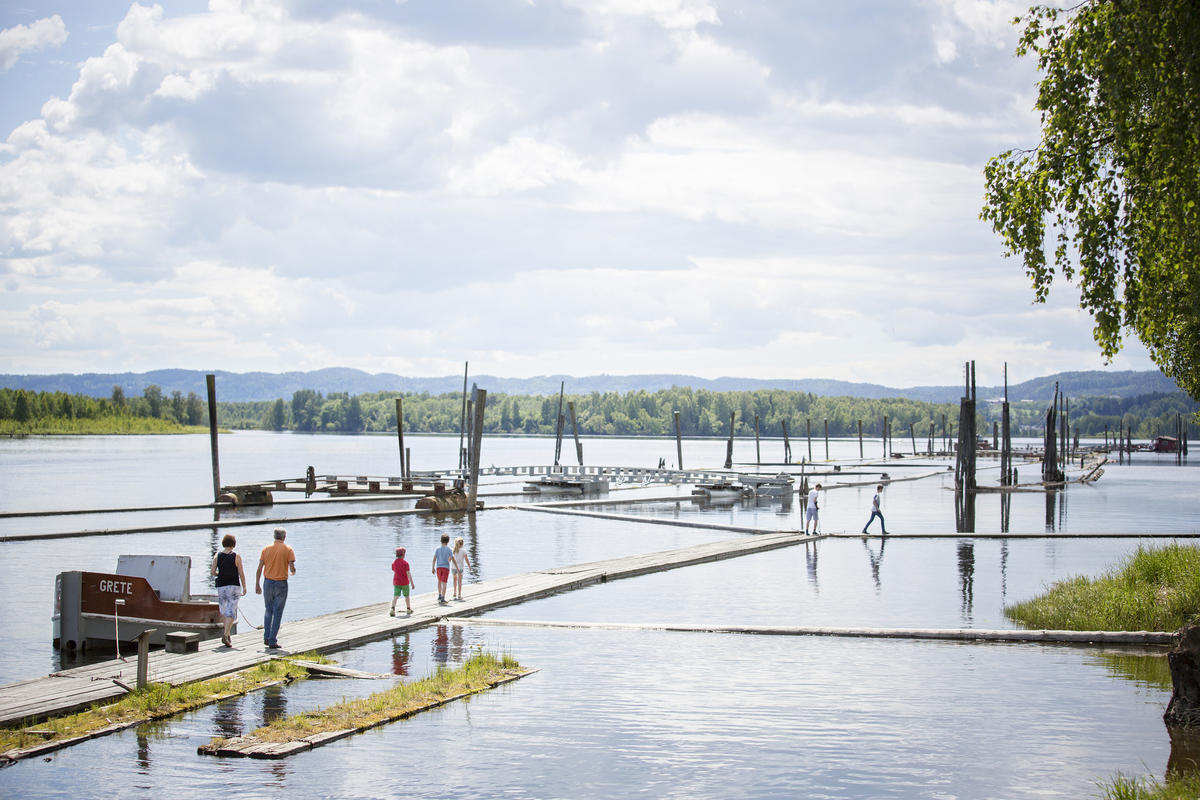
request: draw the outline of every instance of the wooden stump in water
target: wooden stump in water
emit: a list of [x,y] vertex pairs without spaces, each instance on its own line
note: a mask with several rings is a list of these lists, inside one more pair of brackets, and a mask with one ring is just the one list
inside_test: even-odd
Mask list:
[[1200,729],[1200,626],[1192,625],[1183,629],[1178,646],[1167,655],[1172,678],[1173,689],[1171,699],[1164,715],[1164,722],[1169,727],[1183,727]]

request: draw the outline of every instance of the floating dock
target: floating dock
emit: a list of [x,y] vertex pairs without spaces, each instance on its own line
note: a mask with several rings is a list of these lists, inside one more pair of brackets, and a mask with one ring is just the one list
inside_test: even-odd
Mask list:
[[[261,631],[251,630],[233,636],[233,648],[224,647],[214,640],[201,643],[198,653],[151,652],[149,662],[149,681],[177,685],[208,679],[243,670],[281,655],[311,651],[322,653],[338,651],[430,625],[446,617],[476,614],[532,599],[613,580],[790,546],[818,538],[789,533],[759,531],[759,535],[520,574],[467,585],[468,599],[439,606],[433,593],[413,597],[413,616],[388,616],[390,601],[295,621],[285,619],[279,636],[286,649],[268,651],[263,648]],[[9,726],[72,712],[96,703],[120,699],[127,691],[115,681],[130,685],[136,681],[136,657],[125,660],[112,660],[57,672],[49,676],[0,687],[0,725]]]

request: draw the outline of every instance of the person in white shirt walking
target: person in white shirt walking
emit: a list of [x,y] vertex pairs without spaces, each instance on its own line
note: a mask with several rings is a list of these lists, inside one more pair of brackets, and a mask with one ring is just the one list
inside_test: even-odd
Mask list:
[[869,527],[877,516],[880,521],[882,534],[887,536],[886,523],[880,509],[881,501],[881,495],[884,485],[878,485],[872,501],[872,509],[870,518],[863,528],[862,533],[867,535]]
[[818,494],[822,487],[818,482],[813,489],[809,492],[807,497],[806,520],[806,535],[809,535],[809,528],[811,524],[813,534],[816,534],[819,527],[819,513]]

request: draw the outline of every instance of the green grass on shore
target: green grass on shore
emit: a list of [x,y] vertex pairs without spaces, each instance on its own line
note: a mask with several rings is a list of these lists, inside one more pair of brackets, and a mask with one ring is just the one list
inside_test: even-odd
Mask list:
[[1110,782],[1101,784],[1104,800],[1194,800],[1200,796],[1200,775],[1190,774],[1186,775],[1170,775],[1164,783],[1156,780],[1131,778],[1123,775],[1118,775]]
[[1009,618],[1032,629],[1100,630],[1139,630],[1172,631],[1200,619],[1200,547],[1173,543],[1159,547],[1139,547],[1135,553],[1107,574],[1095,579],[1080,576],[1056,583],[1047,593],[1037,598],[1010,606],[1004,611]]
[[187,434],[208,433],[208,427],[182,425],[172,420],[150,417],[114,416],[110,417],[68,419],[56,417],[35,419],[19,423],[10,419],[0,420],[0,436],[49,435],[140,435],[163,434]]

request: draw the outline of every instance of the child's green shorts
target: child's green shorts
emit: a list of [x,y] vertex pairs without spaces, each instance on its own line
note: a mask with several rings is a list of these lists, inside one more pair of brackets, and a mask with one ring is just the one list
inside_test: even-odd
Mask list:
[[402,596],[406,597],[410,596],[410,586],[408,585],[398,586],[400,585],[394,585],[394,596]]

